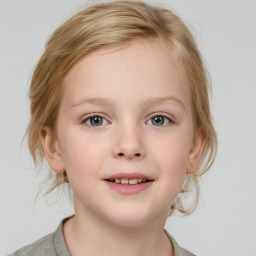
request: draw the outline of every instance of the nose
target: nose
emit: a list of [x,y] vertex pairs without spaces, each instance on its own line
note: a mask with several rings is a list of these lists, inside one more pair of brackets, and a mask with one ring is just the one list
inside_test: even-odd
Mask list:
[[115,144],[113,148],[113,156],[116,158],[121,158],[130,160],[135,159],[139,160],[144,158],[145,156],[145,149],[143,141],[143,136],[139,130],[134,127],[130,127],[130,128],[121,129],[117,132],[115,142]]

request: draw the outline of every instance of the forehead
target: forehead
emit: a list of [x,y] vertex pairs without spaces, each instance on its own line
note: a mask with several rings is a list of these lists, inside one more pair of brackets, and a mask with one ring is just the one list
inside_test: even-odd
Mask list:
[[138,96],[143,95],[144,98],[151,97],[154,95],[161,97],[171,92],[178,97],[185,97],[190,98],[188,85],[188,81],[185,69],[181,62],[173,56],[171,49],[166,43],[159,39],[142,39],[133,41],[125,45],[115,46],[108,46],[95,51],[84,57],[76,64],[72,68],[65,77],[63,82],[64,98],[74,102],[85,96],[92,94],[93,97],[106,97],[110,98],[117,94],[125,99],[129,95]]

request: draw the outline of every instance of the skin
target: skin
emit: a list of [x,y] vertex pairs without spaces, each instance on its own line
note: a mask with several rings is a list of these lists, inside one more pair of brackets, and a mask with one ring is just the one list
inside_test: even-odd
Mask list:
[[[168,212],[169,205],[173,202],[183,185],[186,173],[192,173],[197,169],[204,142],[204,136],[198,132],[193,137],[193,122],[189,84],[184,67],[178,60],[174,60],[167,46],[159,39],[135,40],[127,46],[122,48],[104,48],[90,54],[77,63],[66,76],[63,82],[63,95],[54,132],[49,127],[43,127],[41,131],[41,139],[45,150],[45,154],[49,164],[53,170],[59,173],[66,170],[70,184],[74,192],[75,216],[64,223],[64,234],[66,243],[72,255],[118,255],[151,256],[155,255],[162,256],[173,255],[172,245],[164,233],[164,227]],[[136,195],[123,195],[110,188],[104,181],[105,177],[121,172],[137,172],[151,177],[154,181],[150,187]],[[96,126],[91,125],[90,113],[104,118],[102,125]],[[158,116],[164,122],[157,126],[152,116]],[[87,100],[100,97],[100,100]]]

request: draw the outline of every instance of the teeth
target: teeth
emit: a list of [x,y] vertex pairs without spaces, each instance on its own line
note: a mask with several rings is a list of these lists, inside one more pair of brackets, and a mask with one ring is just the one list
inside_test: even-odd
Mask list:
[[114,182],[120,184],[120,183],[123,184],[127,184],[134,185],[139,183],[146,182],[146,179],[138,178],[137,180],[136,178],[132,179],[128,179],[124,178],[120,179],[116,178],[117,179],[110,179],[111,182]]
[[129,182],[129,184],[137,184],[137,179],[130,179]]
[[128,179],[121,179],[121,184],[128,184]]

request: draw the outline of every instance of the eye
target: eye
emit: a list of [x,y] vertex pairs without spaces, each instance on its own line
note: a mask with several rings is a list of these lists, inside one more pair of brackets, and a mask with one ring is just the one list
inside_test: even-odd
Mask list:
[[151,117],[147,123],[151,125],[158,126],[165,126],[173,122],[170,118],[163,115],[158,114],[156,115],[152,117]]
[[88,126],[100,126],[108,124],[108,121],[103,117],[99,115],[94,114],[88,117],[85,117],[82,121],[82,123],[84,123]]

